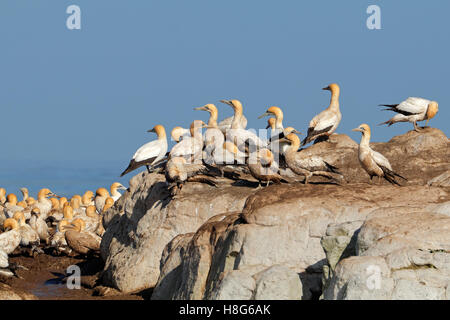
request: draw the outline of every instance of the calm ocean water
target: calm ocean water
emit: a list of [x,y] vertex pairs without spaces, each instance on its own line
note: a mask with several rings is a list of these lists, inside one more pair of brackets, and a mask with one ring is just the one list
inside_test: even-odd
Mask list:
[[95,165],[84,163],[60,163],[41,161],[20,162],[16,161],[0,160],[0,187],[5,187],[8,193],[15,193],[21,200],[21,193],[19,189],[22,187],[28,187],[31,196],[36,197],[38,191],[43,187],[47,187],[60,196],[70,197],[75,194],[82,194],[87,190],[95,191],[98,187],[106,187],[109,191],[109,187],[113,182],[117,181],[128,187],[129,180],[140,171],[145,169],[139,169],[119,179],[120,174],[126,166],[126,164],[120,163],[102,163]]

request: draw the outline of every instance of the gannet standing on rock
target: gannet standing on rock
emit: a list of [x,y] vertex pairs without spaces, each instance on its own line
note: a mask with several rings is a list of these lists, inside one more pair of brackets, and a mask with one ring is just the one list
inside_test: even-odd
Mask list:
[[426,126],[428,125],[428,121],[436,115],[438,111],[438,103],[435,101],[431,101],[426,99],[413,97],[409,97],[409,98],[399,104],[384,105],[380,105],[388,108],[383,110],[395,111],[393,112],[399,113],[393,117],[389,120],[379,124],[387,124],[390,126],[395,123],[400,122],[409,122],[413,123],[415,132],[419,132],[419,128],[417,126],[417,121],[421,121],[426,120]]
[[331,99],[329,107],[317,115],[310,121],[307,136],[302,142],[302,146],[306,144],[319,138],[327,139],[337,128],[341,120],[342,116],[339,107],[340,87],[335,83],[334,83],[322,89],[331,91]]
[[213,153],[216,148],[220,148],[223,144],[225,140],[224,134],[218,127],[217,121],[218,113],[216,106],[213,104],[206,104],[205,106],[201,107],[194,108],[194,110],[201,110],[209,112],[210,116],[208,121],[207,128],[204,134],[204,150],[208,156],[212,156]]
[[321,176],[330,179],[334,179],[340,183],[344,180],[342,175],[335,166],[331,165],[318,156],[305,156],[301,151],[297,152],[300,145],[300,140],[296,134],[291,133],[281,140],[289,141],[291,145],[286,151],[284,155],[287,166],[296,174],[305,176],[304,182],[306,185],[312,176]]
[[52,208],[52,202],[47,198],[52,196],[56,196],[52,191],[47,188],[44,188],[39,191],[37,200],[32,207],[36,207],[40,209],[40,213],[43,219],[45,220],[50,212]]
[[370,175],[371,182],[374,176],[385,179],[389,182],[393,184],[400,185],[394,178],[397,177],[407,180],[407,179],[398,174],[393,171],[388,159],[381,154],[371,149],[369,144],[370,142],[371,132],[370,127],[366,124],[362,124],[357,128],[351,130],[354,131],[358,131],[362,133],[362,136],[358,151],[360,163],[364,170]]
[[17,221],[13,218],[9,218],[4,221],[3,226],[5,232],[0,234],[0,274],[7,276],[14,276],[15,272],[8,269],[9,266],[8,255],[12,253],[20,244],[21,240],[21,236],[19,230],[19,225]]
[[174,146],[169,153],[169,158],[176,157],[183,157],[189,162],[199,161],[202,157],[203,141],[201,130],[206,125],[203,121],[199,120],[195,120],[191,123],[190,130],[191,136],[185,138]]
[[148,171],[150,171],[149,167],[157,163],[165,157],[167,150],[168,146],[165,129],[162,125],[157,125],[152,129],[147,132],[152,132],[157,133],[158,139],[150,142],[144,145],[137,150],[129,164],[127,168],[121,175],[122,176],[144,165],[148,166],[147,167]]
[[237,100],[221,100],[221,102],[229,105],[234,109],[234,113],[233,120],[231,123],[231,128],[226,131],[226,140],[230,141],[236,145],[240,151],[245,152],[245,142],[250,139],[253,145],[257,146],[258,148],[262,148],[266,147],[267,142],[261,139],[254,133],[250,131],[245,129],[242,125],[243,108],[241,102]]

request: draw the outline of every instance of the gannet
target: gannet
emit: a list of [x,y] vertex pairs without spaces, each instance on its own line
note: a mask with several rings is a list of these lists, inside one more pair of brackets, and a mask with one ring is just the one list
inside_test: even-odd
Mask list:
[[417,121],[421,121],[426,120],[426,127],[428,124],[429,120],[433,118],[437,114],[438,110],[438,103],[435,101],[431,101],[426,99],[414,97],[410,97],[399,104],[394,104],[380,105],[388,108],[383,110],[395,111],[393,112],[399,113],[393,117],[389,120],[379,124],[387,124],[390,126],[395,123],[400,122],[409,122],[413,123],[415,131],[419,132],[417,125]]
[[204,142],[204,150],[208,156],[211,156],[216,148],[220,148],[223,144],[225,140],[224,134],[221,129],[219,129],[217,122],[218,112],[216,106],[213,104],[206,104],[205,106],[201,107],[194,108],[194,110],[201,110],[206,111],[210,113],[210,115],[203,138]]
[[103,188],[98,188],[96,191],[96,195],[94,200],[95,204],[95,206],[98,212],[102,212],[103,207],[107,198],[111,196],[110,195],[107,189]]
[[70,201],[70,205],[73,210],[74,215],[83,214],[85,213],[86,207],[83,207],[81,206],[82,198],[80,195],[73,195]]
[[65,238],[68,246],[73,250],[78,253],[83,254],[88,254],[92,252],[98,252],[100,249],[101,237],[94,233],[89,231],[85,230],[85,222],[81,219],[76,219],[71,223],[74,227],[74,228],[65,232]]
[[13,218],[9,218],[4,221],[3,226],[5,232],[0,234],[0,274],[7,276],[12,276],[16,274],[9,269],[8,268],[10,267],[9,262],[8,255],[12,253],[20,244],[21,238],[20,234],[18,230],[19,226],[17,221]]
[[171,136],[174,141],[178,143],[179,142],[185,138],[191,136],[190,134],[190,130],[183,128],[179,126],[177,126],[173,128],[171,132]]
[[358,131],[362,133],[362,136],[358,151],[360,164],[363,168],[369,175],[371,182],[374,176],[385,179],[389,182],[393,184],[400,185],[395,179],[396,176],[405,180],[407,179],[398,174],[393,171],[388,159],[378,152],[371,149],[369,144],[370,142],[371,132],[370,127],[366,124],[362,124],[357,128],[351,130],[354,131]]
[[258,180],[259,183],[258,188],[261,187],[261,182],[266,182],[266,186],[268,186],[270,182],[279,183],[281,182],[282,178],[279,174],[279,167],[276,161],[274,161],[274,157],[272,153],[268,148],[264,148],[257,150],[251,144],[248,140],[246,143],[246,151],[248,154],[246,161],[250,172],[253,177]]
[[341,120],[341,113],[339,107],[339,101],[340,89],[337,84],[333,83],[327,87],[322,89],[331,91],[331,99],[329,107],[317,115],[310,121],[307,136],[302,142],[302,146],[306,144],[319,138],[327,138],[335,131],[339,124]]
[[5,204],[6,202],[6,189],[4,188],[0,188],[0,202],[1,204]]
[[95,195],[94,194],[91,190],[87,190],[83,195],[81,198],[81,206],[86,207],[87,207],[94,204],[94,199]]
[[60,204],[60,208],[63,208],[65,203],[69,202],[68,201],[66,197],[61,197],[59,200]]
[[48,246],[49,242],[50,236],[47,224],[41,217],[40,214],[40,210],[37,208],[33,208],[31,213],[31,217],[29,221],[29,224],[32,229],[37,233],[41,241],[44,241]]
[[[85,225],[85,229],[88,231],[95,231],[97,228],[99,223],[101,223],[101,217],[96,211],[96,207],[94,206],[87,206],[85,214],[81,215],[78,216],[77,219],[81,219],[83,220]],[[109,196],[107,199],[111,199]],[[106,202],[105,200],[105,204],[106,206]]]
[[115,201],[116,201],[123,195],[117,191],[120,190],[127,190],[127,188],[122,185],[122,184],[118,182],[113,182],[110,187],[111,197]]
[[56,196],[52,191],[47,188],[44,188],[39,191],[38,195],[37,200],[32,207],[36,207],[40,209],[40,212],[43,219],[47,219],[46,218],[50,212],[52,207],[52,202],[48,199],[47,198],[49,197]]
[[74,228],[74,226],[69,223],[70,222],[64,219],[65,220],[62,220],[57,224],[56,231],[51,237],[49,241],[50,242],[50,246],[53,247],[57,254],[58,253],[65,253],[67,254],[71,252],[71,249],[67,247],[67,243],[65,239],[65,233],[66,231]]
[[203,143],[203,139],[201,131],[206,124],[200,120],[195,120],[191,123],[190,130],[191,136],[185,138],[174,146],[169,153],[169,158],[176,157],[183,157],[189,162],[199,162],[202,157]]
[[[236,106],[232,108],[234,109],[235,107],[239,110],[235,110],[235,114],[231,117],[226,118],[218,123],[217,122],[217,108],[216,111],[216,115],[215,119],[217,126],[218,129],[224,134],[226,134],[227,130],[231,129],[231,128],[233,121],[235,121],[237,125],[238,129],[239,128],[245,129],[247,125],[247,121],[246,117],[242,114],[242,105],[240,101],[236,100],[222,100],[219,102],[225,103],[230,105],[233,104]],[[238,117],[236,117],[236,112],[238,113]],[[210,119],[211,121],[211,116],[213,116],[211,113]],[[215,105],[210,104],[215,107]]]
[[[204,164],[188,163],[184,157],[171,157],[168,161],[166,165],[165,176],[173,195],[180,191],[182,187],[184,182],[191,178],[189,181],[206,183],[213,186],[216,186],[215,182],[210,179],[202,177],[193,177],[202,174],[208,174],[212,167]],[[176,190],[172,188],[177,187]],[[216,173],[215,175],[220,175]]]
[[34,198],[30,197],[29,196],[29,192],[27,188],[25,187],[23,187],[20,189],[21,193],[22,191],[23,197],[22,201],[26,202],[28,205],[28,199],[35,200]]
[[115,202],[113,198],[109,197],[105,200],[105,206],[104,204],[103,209],[101,213],[102,215],[113,206]]
[[[284,129],[283,124],[283,114],[282,110],[279,107],[273,106],[267,109],[265,113],[258,117],[258,119],[260,119],[266,116],[275,116],[274,125],[275,126],[271,129],[274,130],[282,130]],[[269,125],[270,127],[270,123],[269,121]]]
[[21,240],[20,245],[26,247],[31,247],[33,253],[34,252],[39,252],[38,247],[40,243],[40,239],[38,233],[29,225],[25,222],[25,217],[23,213],[19,211],[14,214],[13,218],[19,223],[19,227],[18,230],[20,234],[21,238]]
[[25,209],[21,206],[18,206],[17,203],[17,197],[16,195],[11,193],[7,195],[7,201],[4,205],[4,212],[7,218],[12,218],[15,212],[19,211],[23,211]]
[[234,115],[233,120],[231,124],[231,128],[226,131],[226,140],[230,141],[236,145],[240,151],[245,152],[245,141],[250,139],[253,145],[255,145],[259,148],[264,148],[267,142],[261,139],[254,133],[244,128],[241,121],[242,119],[243,108],[241,103],[237,100],[222,100],[220,101],[231,106],[234,110]]
[[122,176],[144,165],[148,166],[147,167],[148,171],[150,171],[149,167],[157,163],[164,158],[167,152],[168,145],[166,135],[165,128],[161,125],[157,125],[152,129],[147,132],[152,132],[157,133],[158,139],[150,142],[144,145],[137,150],[129,164],[127,168],[121,175]]
[[342,175],[337,168],[331,165],[318,156],[305,156],[303,152],[297,152],[300,145],[300,139],[296,134],[290,133],[281,140],[290,142],[290,146],[284,154],[285,160],[288,167],[295,173],[305,177],[304,183],[307,184],[310,178],[315,175],[318,176],[322,176],[331,179],[335,179],[339,181],[343,181]]

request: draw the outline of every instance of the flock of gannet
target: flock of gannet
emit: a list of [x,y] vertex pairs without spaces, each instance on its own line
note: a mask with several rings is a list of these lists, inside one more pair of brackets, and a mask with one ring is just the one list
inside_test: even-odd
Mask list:
[[101,239],[105,231],[103,227],[102,219],[104,214],[121,196],[120,190],[128,190],[121,184],[115,181],[110,187],[110,192],[105,188],[98,188],[95,194],[89,190],[82,195],[73,195],[70,200],[64,197],[60,197],[47,188],[43,188],[37,193],[37,200],[29,196],[28,188],[20,188],[23,195],[23,200],[18,202],[17,196],[13,193],[7,194],[5,188],[0,188],[0,228],[2,232],[0,236],[0,275],[9,276],[17,275],[16,270],[22,266],[16,264],[10,265],[8,257],[18,247],[28,248],[30,254],[35,255],[43,252],[44,248],[57,254],[74,252],[80,254],[86,254],[99,251]]
[[[277,183],[288,180],[283,178],[283,170],[289,170],[295,174],[304,177],[305,184],[314,176],[321,176],[339,183],[345,181],[343,175],[335,165],[328,163],[319,156],[308,156],[302,147],[311,142],[317,143],[328,139],[336,130],[342,118],[339,102],[340,88],[338,84],[333,83],[323,89],[331,92],[331,99],[328,107],[314,117],[309,123],[306,136],[301,142],[297,135],[301,133],[292,127],[284,127],[284,117],[282,109],[276,106],[269,107],[258,119],[269,116],[266,129],[272,130],[269,139],[259,137],[255,132],[246,128],[247,120],[244,115],[242,102],[235,99],[219,101],[233,108],[234,115],[218,123],[218,108],[211,103],[193,109],[209,112],[209,118],[207,124],[200,120],[193,120],[189,130],[178,126],[172,130],[171,135],[176,144],[171,151],[167,153],[167,141],[163,127],[158,124],[158,140],[150,142],[139,148],[123,175],[143,165],[151,172],[157,167],[165,172],[167,182],[171,188],[175,186],[179,189],[185,181],[199,181],[215,185],[213,177],[218,176],[239,179],[240,173],[245,172],[250,174],[260,183]],[[393,184],[399,184],[394,178],[407,179],[393,171],[389,161],[381,154],[372,150],[369,145],[370,137],[370,128],[365,123],[353,131],[361,131],[363,135],[359,147],[359,158],[362,168],[368,173],[371,183],[374,176],[382,177]],[[439,110],[437,102],[419,98],[409,98],[400,104],[382,105],[399,114],[382,124],[390,125],[397,122],[408,121],[414,123],[414,129],[418,131],[417,122],[433,118]]]
[[[302,176],[306,185],[313,176],[322,176],[339,184],[346,180],[336,166],[327,162],[319,156],[309,156],[303,147],[311,142],[317,143],[328,139],[336,130],[342,118],[339,105],[340,87],[334,83],[322,89],[332,92],[329,106],[310,120],[305,140],[300,141],[299,132],[292,126],[283,126],[284,117],[282,109],[276,106],[269,107],[258,119],[269,116],[266,128],[271,130],[269,139],[260,137],[253,131],[247,129],[247,118],[243,115],[243,104],[237,99],[219,101],[233,108],[234,115],[218,123],[218,108],[211,103],[193,109],[209,112],[208,123],[195,119],[187,130],[177,125],[169,134],[176,144],[169,152],[165,127],[157,125],[147,132],[156,133],[157,139],[145,144],[137,150],[121,176],[143,166],[150,172],[158,170],[163,172],[172,196],[176,195],[187,181],[205,183],[217,187],[216,177],[241,180],[241,173],[249,174],[258,181],[258,189],[263,183],[267,186],[271,183],[289,183],[295,175]],[[108,188],[98,188],[95,193],[89,190],[82,195],[74,195],[69,199],[58,196],[47,188],[40,189],[36,198],[31,197],[27,188],[20,188],[23,197],[20,201],[14,193],[7,194],[5,188],[0,188],[0,241],[0,275],[14,275],[18,265],[10,266],[8,256],[18,247],[28,247],[31,254],[40,254],[42,250],[52,248],[55,253],[76,252],[82,254],[98,251],[104,230],[102,217],[121,196],[120,190],[128,189],[116,181]],[[396,185],[401,185],[395,178],[407,179],[394,171],[387,158],[370,148],[370,127],[365,123],[352,130],[361,132],[362,136],[358,151],[359,162],[372,181],[375,176]],[[385,104],[386,109],[398,114],[382,124],[391,125],[398,122],[411,122],[418,133],[417,121],[431,120],[438,112],[438,102],[418,98],[409,98],[399,104]]]

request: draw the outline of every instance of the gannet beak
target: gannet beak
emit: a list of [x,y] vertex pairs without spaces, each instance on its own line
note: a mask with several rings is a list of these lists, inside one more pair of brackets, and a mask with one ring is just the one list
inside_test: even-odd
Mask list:
[[292,132],[300,135],[304,135],[302,133],[296,130],[295,130]]
[[355,128],[353,129],[351,130],[353,131],[362,132],[364,131],[359,128]]
[[155,130],[153,129],[151,129],[146,132],[153,132],[154,134]]
[[268,112],[265,112],[265,113],[258,117],[258,119],[260,119],[266,116],[271,116],[272,114]]
[[203,105],[202,107],[197,107],[193,109],[195,110],[208,111],[207,108],[206,109]]
[[228,105],[232,106],[232,105],[231,101],[227,100],[221,100],[219,101],[225,104],[229,104]]
[[323,90],[330,90],[330,87],[328,86],[323,88],[321,89]]

